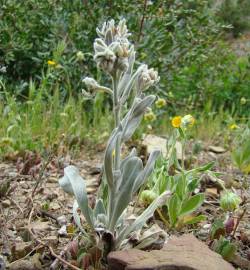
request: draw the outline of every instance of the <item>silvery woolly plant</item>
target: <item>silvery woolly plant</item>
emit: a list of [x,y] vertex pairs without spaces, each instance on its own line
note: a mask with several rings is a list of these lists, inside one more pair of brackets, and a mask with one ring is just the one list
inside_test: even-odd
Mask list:
[[[169,192],[165,192],[155,199],[147,209],[131,221],[128,217],[127,209],[134,196],[145,182],[153,170],[155,162],[159,154],[159,150],[151,153],[144,168],[143,163],[141,159],[137,156],[136,149],[133,149],[126,157],[122,158],[121,149],[123,144],[129,140],[142,120],[144,114],[154,101],[155,95],[146,95],[145,91],[159,81],[158,73],[153,69],[149,69],[147,65],[143,64],[136,69],[134,68],[135,58],[135,53],[133,45],[128,40],[129,35],[125,20],[121,20],[118,25],[112,20],[103,24],[102,28],[97,30],[98,37],[94,42],[94,59],[97,64],[97,67],[110,76],[112,83],[112,88],[101,86],[95,79],[87,77],[83,80],[89,91],[103,91],[112,96],[115,127],[108,141],[104,157],[104,161],[103,168],[104,172],[102,181],[107,185],[108,193],[107,204],[101,197],[97,198],[95,206],[93,209],[89,206],[86,189],[85,182],[79,174],[78,169],[73,166],[69,166],[64,169],[64,175],[59,182],[61,187],[67,192],[74,195],[76,199],[73,206],[73,215],[76,223],[82,232],[86,234],[81,223],[81,219],[77,210],[80,209],[91,230],[99,236],[99,241],[102,245],[105,254],[113,250],[118,250],[128,246],[129,238],[132,234],[140,231],[147,221],[158,207],[165,203],[169,195]],[[153,241],[153,235],[157,235],[158,230],[154,230],[150,235],[150,232],[144,240],[148,243]],[[141,242],[140,247],[144,246]]]

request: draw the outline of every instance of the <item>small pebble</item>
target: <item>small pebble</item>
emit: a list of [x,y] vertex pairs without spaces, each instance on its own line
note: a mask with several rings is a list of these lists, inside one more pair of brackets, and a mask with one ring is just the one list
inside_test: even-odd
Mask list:
[[67,236],[68,232],[67,234],[67,229],[66,225],[63,225],[58,231],[58,235],[62,237],[65,236]]
[[67,219],[63,214],[61,217],[60,215],[57,219],[58,224],[61,226],[68,224],[67,223]]

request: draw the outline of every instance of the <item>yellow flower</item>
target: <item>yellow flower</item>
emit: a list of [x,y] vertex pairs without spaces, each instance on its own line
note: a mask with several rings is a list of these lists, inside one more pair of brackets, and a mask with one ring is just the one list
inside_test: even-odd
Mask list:
[[235,124],[232,124],[232,126],[231,124],[229,128],[232,130],[238,129],[240,127]]
[[152,122],[150,121],[155,121],[156,119],[156,115],[151,111],[147,112],[149,113],[144,114],[144,120],[148,121]]
[[47,63],[49,66],[55,66],[56,64],[56,62],[52,60],[48,60]]
[[83,52],[79,51],[78,51],[76,55],[77,60],[80,61],[84,60],[84,56]]
[[155,103],[157,108],[161,108],[165,106],[166,104],[166,100],[162,98],[159,98]]
[[245,97],[242,97],[240,100],[241,105],[245,105],[247,101]]
[[180,116],[177,116],[173,117],[173,118],[171,122],[173,127],[178,128],[181,126],[182,117]]
[[195,121],[194,117],[193,116],[189,114],[190,115],[186,115],[182,118],[181,123],[184,127],[192,127],[194,125]]
[[175,97],[174,96],[172,92],[170,92],[172,91],[168,92],[168,96],[171,98]]

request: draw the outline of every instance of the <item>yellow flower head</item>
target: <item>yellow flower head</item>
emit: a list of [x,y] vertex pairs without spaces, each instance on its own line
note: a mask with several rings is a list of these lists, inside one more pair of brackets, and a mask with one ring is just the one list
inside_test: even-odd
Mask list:
[[229,128],[232,130],[238,129],[240,127],[235,124],[232,124],[232,126],[231,124]]
[[149,112],[144,114],[144,120],[151,122],[156,120],[156,115],[150,110]]
[[247,101],[245,97],[242,97],[240,100],[241,105],[245,105]]
[[180,116],[176,116],[174,117],[173,117],[171,122],[173,127],[175,128],[179,128],[181,125],[182,117]]
[[49,66],[55,66],[56,64],[56,62],[52,60],[48,60],[47,63]]
[[170,92],[172,91],[168,92],[168,96],[171,98],[175,97],[174,96],[172,92]]
[[80,61],[84,60],[84,56],[83,52],[79,51],[78,51],[76,55],[77,60]]
[[159,98],[155,103],[157,108],[161,108],[165,106],[166,104],[166,100],[162,98]]
[[192,127],[194,125],[195,121],[194,117],[193,116],[189,114],[190,115],[186,115],[182,118],[181,123],[184,127]]

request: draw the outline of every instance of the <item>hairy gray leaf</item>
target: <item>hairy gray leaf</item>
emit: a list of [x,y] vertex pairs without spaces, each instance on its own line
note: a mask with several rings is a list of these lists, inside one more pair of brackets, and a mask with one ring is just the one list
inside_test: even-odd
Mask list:
[[118,249],[120,243],[132,232],[141,229],[146,222],[154,213],[156,209],[166,203],[166,200],[171,196],[171,192],[169,191],[167,191],[163,193],[151,203],[147,209],[145,209],[143,213],[138,217],[136,219],[131,225],[123,229],[117,238],[116,244]]
[[131,138],[137,127],[138,127],[147,108],[151,106],[155,99],[155,95],[149,95],[151,96],[147,96],[141,100],[142,99],[137,99],[133,106],[126,115],[122,121],[123,130],[122,137],[122,141],[126,141]]
[[133,193],[137,192],[140,187],[144,184],[152,172],[154,168],[155,163],[157,159],[160,154],[160,151],[158,150],[156,150],[152,152],[151,153],[144,169],[138,176],[135,181],[133,191]]
[[110,188],[112,188],[114,184],[113,167],[113,151],[114,151],[117,140],[120,138],[121,134],[121,130],[118,128],[119,129],[115,129],[110,138],[107,145],[104,157],[104,168],[107,182]]
[[120,187],[117,191],[116,198],[116,200],[110,224],[111,227],[114,227],[117,221],[131,200],[132,198],[132,194],[134,182],[139,173],[141,172],[143,168],[143,164],[140,158],[136,157],[131,157],[131,158],[127,160],[124,166],[122,173],[122,178],[121,182]]
[[64,169],[65,175],[69,178],[75,197],[80,208],[85,218],[89,225],[93,228],[93,215],[92,210],[88,205],[87,191],[86,190],[85,182],[81,176],[79,174],[79,170],[74,166],[69,166]]

